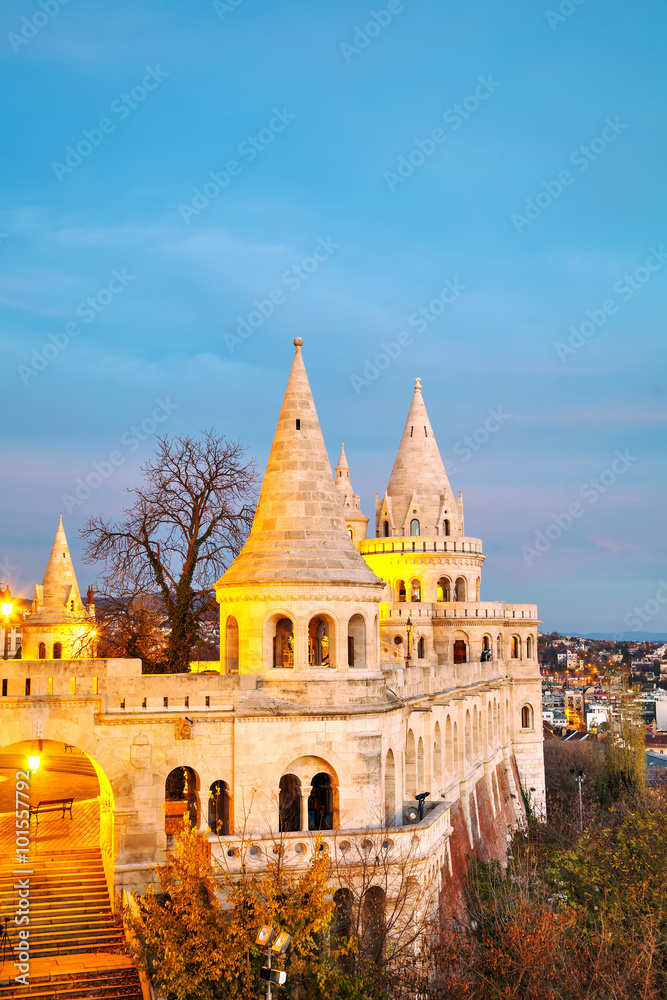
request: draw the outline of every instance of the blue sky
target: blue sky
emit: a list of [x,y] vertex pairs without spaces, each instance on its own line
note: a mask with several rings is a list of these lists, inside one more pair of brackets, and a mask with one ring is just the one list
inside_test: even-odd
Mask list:
[[[261,465],[266,461],[296,337],[300,335],[327,445],[334,463],[343,440],[366,514],[387,482],[416,376],[422,377],[424,395],[454,489],[464,491],[467,534],[484,539],[483,598],[536,602],[547,629],[609,632],[630,627],[626,617],[649,602],[642,630],[667,631],[667,604],[654,598],[667,574],[665,563],[665,289],[667,273],[665,214],[665,8],[656,0],[562,3],[414,0],[369,5],[349,0],[208,2],[5,0],[1,16],[3,151],[0,161],[0,332],[4,421],[0,533],[0,573],[27,596],[41,579],[61,511],[83,588],[94,572],[80,564],[79,528],[93,512],[114,515],[152,450],[152,426],[172,434],[212,427],[246,443]],[[114,452],[111,473],[76,506],[64,500]],[[497,430],[484,430],[490,408],[504,415]]]

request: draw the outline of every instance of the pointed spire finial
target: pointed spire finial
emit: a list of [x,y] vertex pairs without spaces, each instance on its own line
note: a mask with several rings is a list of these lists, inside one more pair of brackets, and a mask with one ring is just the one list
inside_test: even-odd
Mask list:
[[421,392],[421,379],[422,378],[418,377],[415,380],[415,392]]
[[344,448],[344,443],[341,443],[341,449],[339,459],[335,470],[349,470],[349,464],[348,464]]
[[303,342],[302,338],[298,337],[294,338],[293,342],[294,346],[298,349],[303,346]]

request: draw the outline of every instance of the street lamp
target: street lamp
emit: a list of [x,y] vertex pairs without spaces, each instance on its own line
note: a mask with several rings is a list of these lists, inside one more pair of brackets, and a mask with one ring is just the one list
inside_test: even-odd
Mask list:
[[11,593],[8,585],[5,592],[2,596],[0,606],[0,611],[5,618],[4,654],[4,660],[8,660],[9,640],[9,620],[13,611],[13,603],[11,599]]
[[274,931],[272,927],[264,925],[260,928],[255,943],[261,947],[266,948],[268,964],[260,970],[260,979],[267,981],[266,994],[266,1000],[272,1000],[272,984],[282,987],[286,983],[287,975],[285,971],[272,969],[271,964],[272,954],[282,957],[291,943],[291,936],[285,931],[280,931],[274,941]]
[[577,774],[574,768],[570,768],[570,773],[574,778],[578,785],[579,815],[580,813],[580,829],[583,833],[583,813],[582,790],[582,785],[585,778],[585,773],[580,769]]
[[406,624],[407,642],[407,646],[406,665],[410,662],[411,656],[411,641],[414,629],[413,623],[409,614]]
[[36,753],[34,753],[28,757],[28,769],[30,772],[34,772],[38,770],[40,766],[42,750],[43,746],[41,738],[37,743]]

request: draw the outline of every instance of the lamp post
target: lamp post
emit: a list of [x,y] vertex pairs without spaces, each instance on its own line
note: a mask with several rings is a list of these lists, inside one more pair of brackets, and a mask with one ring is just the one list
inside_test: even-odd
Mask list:
[[13,611],[13,603],[11,599],[11,593],[8,585],[5,592],[2,596],[0,606],[0,610],[5,619],[4,652],[4,660],[8,660],[9,640],[9,621]]
[[580,813],[580,831],[583,832],[583,812],[582,789],[582,785],[585,778],[585,773],[580,769],[577,774],[574,768],[570,768],[570,773],[574,778],[578,785],[579,815]]
[[411,641],[414,629],[411,618],[409,614],[406,624],[407,644],[406,666],[411,659]]
[[271,965],[272,955],[280,956],[284,955],[291,941],[290,935],[285,931],[280,931],[274,941],[274,929],[269,926],[262,926],[259,931],[255,943],[261,947],[266,948],[268,964],[261,969],[260,978],[266,982],[266,1000],[272,1000],[272,984],[283,987],[287,977],[286,971],[272,969]]

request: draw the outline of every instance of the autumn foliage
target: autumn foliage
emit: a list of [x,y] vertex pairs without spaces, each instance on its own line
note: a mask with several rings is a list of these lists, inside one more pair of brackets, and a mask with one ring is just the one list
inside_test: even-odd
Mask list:
[[[659,1000],[667,995],[667,799],[662,788],[646,788],[639,779],[642,768],[621,760],[624,772],[637,780],[608,780],[618,766],[619,755],[606,753],[599,744],[573,746],[557,743],[546,748],[549,822],[533,822],[512,840],[506,865],[470,858],[465,882],[466,914],[457,921],[447,911],[435,912],[416,888],[416,859],[406,858],[398,866],[383,862],[381,846],[352,860],[349,873],[332,865],[326,845],[318,842],[308,865],[299,870],[283,865],[280,847],[260,872],[243,863],[235,873],[211,867],[208,841],[186,827],[170,863],[157,868],[158,885],[138,900],[141,919],[134,919],[140,950],[157,992],[173,1000],[197,998],[255,998],[260,995],[259,972],[266,959],[254,943],[258,928],[265,923],[292,933],[292,945],[284,961],[288,976],[285,1000],[592,1000]],[[370,917],[361,902],[372,887],[384,886],[384,898],[394,903]],[[577,791],[570,773],[572,768],[586,771],[583,834],[579,827]],[[381,932],[381,947],[366,934],[375,920]],[[340,908],[341,891],[349,902],[347,911]]]

